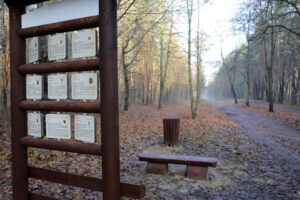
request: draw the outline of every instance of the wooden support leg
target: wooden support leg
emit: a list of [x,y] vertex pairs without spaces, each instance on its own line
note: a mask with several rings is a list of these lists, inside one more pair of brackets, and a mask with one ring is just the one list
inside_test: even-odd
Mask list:
[[195,166],[187,166],[186,173],[186,175],[187,177],[192,179],[207,180],[208,168],[209,167]]
[[118,79],[118,51],[117,28],[117,0],[99,0],[99,17],[100,37],[100,45],[99,50],[100,60],[99,67],[100,71],[101,103],[101,131],[102,153],[102,173],[104,190],[103,191],[103,200],[120,200],[120,156],[119,133],[119,124]]
[[165,175],[167,173],[168,169],[168,164],[166,163],[154,163],[148,162],[147,167],[147,173],[152,173]]
[[18,36],[17,32],[21,27],[21,15],[25,13],[24,7],[20,8],[17,6],[9,6],[10,30],[10,63],[11,85],[11,136],[12,158],[12,178],[13,194],[12,196],[14,200],[18,200],[20,199],[25,200],[29,200],[28,185],[28,168],[27,151],[27,147],[22,146],[19,141],[23,137],[27,135],[27,124],[26,111],[19,109],[19,103],[26,98],[25,76],[19,73],[17,69],[19,65],[24,64],[25,58],[25,39]]

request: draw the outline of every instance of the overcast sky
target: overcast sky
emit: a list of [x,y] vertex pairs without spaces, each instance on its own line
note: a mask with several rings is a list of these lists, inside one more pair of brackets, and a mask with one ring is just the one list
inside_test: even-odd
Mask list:
[[[203,57],[205,70],[205,74],[208,81],[212,79],[213,74],[217,69],[215,65],[209,63],[217,60],[221,60],[221,45],[222,45],[224,56],[230,53],[238,44],[243,38],[239,39],[239,36],[233,37],[232,24],[230,21],[236,14],[238,10],[241,0],[213,0],[211,4],[209,4],[202,8],[202,12],[200,14],[201,26],[203,31],[209,35],[209,49]],[[222,37],[223,42],[220,41]]]
[[[202,56],[206,81],[208,82],[213,79],[213,75],[218,69],[214,63],[217,61],[221,61],[221,47],[222,45],[224,57],[225,56],[230,53],[237,45],[243,41],[243,37],[233,37],[232,24],[230,21],[236,14],[238,10],[240,4],[243,0],[210,0],[210,2],[200,7],[200,23],[201,31],[206,33],[209,36],[205,43],[207,50]],[[183,45],[187,47],[187,30],[188,28],[186,15],[180,15],[176,20],[177,27],[177,31],[181,32],[183,40]],[[199,13],[194,12],[193,17],[193,37],[196,37],[197,21],[197,14]],[[182,9],[186,9],[185,1],[182,0],[181,3]],[[194,9],[198,8],[197,7],[196,0],[194,0]]]

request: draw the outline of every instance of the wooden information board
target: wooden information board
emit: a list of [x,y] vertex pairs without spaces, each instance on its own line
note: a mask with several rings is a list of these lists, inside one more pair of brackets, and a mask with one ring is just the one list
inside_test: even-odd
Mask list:
[[[55,198],[45,196],[28,191],[28,179],[31,178],[103,192],[103,200],[117,200],[123,196],[136,199],[144,198],[146,190],[144,186],[129,184],[120,182],[120,157],[119,134],[118,87],[117,34],[117,0],[92,0],[88,1],[74,0],[64,0],[56,2],[43,9],[32,14],[39,21],[39,13],[47,12],[44,16],[55,16],[55,10],[64,10],[64,5],[69,6],[66,10],[71,9],[74,1],[79,8],[80,13],[80,3],[86,5],[90,2],[99,4],[98,15],[85,17],[78,19],[66,19],[69,21],[59,21],[32,27],[27,24],[22,29],[22,15],[26,20],[25,5],[44,2],[40,0],[4,0],[9,7],[10,25],[10,61],[11,83],[11,129],[13,196],[13,200],[28,199],[54,200]],[[35,101],[26,99],[26,74],[41,74],[45,77],[49,73],[64,73],[88,71],[94,71],[100,69],[100,100],[90,102],[80,101],[55,101],[43,100]],[[101,113],[101,144],[79,142],[72,140],[44,139],[28,135],[27,112],[46,112]],[[34,41],[31,45],[30,63],[26,65],[25,44],[25,39],[48,35],[99,27],[100,39],[99,58],[72,61],[37,63],[36,47]],[[71,152],[101,156],[102,160],[102,178],[87,177],[48,170],[28,165],[27,152],[28,147]],[[30,123],[31,129],[35,132],[40,127]],[[62,57],[60,55],[53,55],[53,59]],[[77,12],[76,16],[85,16]],[[91,13],[86,10],[84,14]]]

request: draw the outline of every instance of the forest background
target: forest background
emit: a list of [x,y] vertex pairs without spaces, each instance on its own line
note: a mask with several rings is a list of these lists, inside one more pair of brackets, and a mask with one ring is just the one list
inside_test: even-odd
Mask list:
[[[214,63],[218,70],[213,79],[205,80],[203,69],[207,63],[202,62],[204,54],[210,47],[210,36],[201,30],[200,21],[210,19],[200,19],[198,14],[203,6],[211,2],[207,0],[170,0],[166,1],[158,0],[149,1],[139,0],[118,0],[118,19],[120,104],[122,109],[126,111],[132,104],[140,104],[144,105],[155,104],[160,108],[165,104],[175,103],[190,100],[193,118],[196,117],[201,94],[206,98],[234,98],[236,103],[239,99],[244,99],[248,106],[251,100],[269,101],[270,105],[269,110],[273,111],[273,103],[288,103],[294,105],[299,104],[300,96],[298,94],[300,78],[300,31],[299,0],[247,0],[241,1],[239,10],[232,22],[232,34],[236,35],[235,49],[227,55],[224,55],[223,48],[214,50],[220,53],[222,59]],[[4,114],[9,118],[10,87],[9,60],[9,28],[8,24],[9,16],[7,8],[2,0],[0,4],[1,9],[0,18],[1,25],[0,52],[1,65],[0,70],[0,103]],[[55,1],[49,1],[27,7],[28,11],[36,9]],[[224,36],[220,35],[220,44],[224,41]],[[179,18],[181,24],[178,26]]]

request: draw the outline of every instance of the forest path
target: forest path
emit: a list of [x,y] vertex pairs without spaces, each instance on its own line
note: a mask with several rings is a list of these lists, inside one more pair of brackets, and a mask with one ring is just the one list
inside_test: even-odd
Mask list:
[[[294,107],[289,106],[285,106],[281,104],[274,104],[274,109],[275,111],[278,110],[290,112],[299,113],[300,115],[300,107],[298,106],[292,106]],[[269,105],[267,102],[250,102],[250,105],[256,106],[263,107],[267,109],[268,109]]]
[[241,128],[242,132],[241,134],[245,134],[252,139],[257,143],[266,147],[265,150],[269,154],[276,160],[277,164],[281,164],[286,167],[287,171],[289,169],[296,174],[300,174],[300,132],[291,127],[276,120],[250,111],[242,108],[219,101],[212,101],[213,104],[222,112],[228,115],[232,121],[236,123]]

